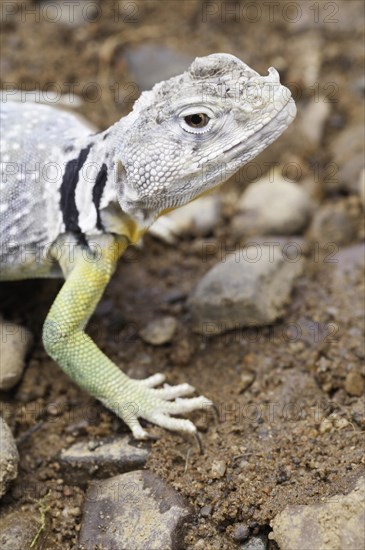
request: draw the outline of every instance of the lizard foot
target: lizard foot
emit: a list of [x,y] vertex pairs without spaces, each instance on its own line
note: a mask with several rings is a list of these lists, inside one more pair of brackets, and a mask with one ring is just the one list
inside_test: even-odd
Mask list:
[[110,403],[103,401],[105,405],[115,411],[124,421],[130,428],[135,439],[149,439],[148,433],[142,427],[138,418],[142,418],[160,427],[170,430],[195,435],[197,431],[196,427],[190,420],[178,418],[175,418],[171,415],[181,415],[198,409],[203,410],[212,407],[213,403],[204,396],[188,398],[182,397],[190,394],[196,390],[190,384],[181,384],[174,386],[166,384],[161,388],[154,387],[164,382],[165,377],[161,374],[156,374],[144,380],[128,380],[128,399],[123,402],[122,410],[117,410]]

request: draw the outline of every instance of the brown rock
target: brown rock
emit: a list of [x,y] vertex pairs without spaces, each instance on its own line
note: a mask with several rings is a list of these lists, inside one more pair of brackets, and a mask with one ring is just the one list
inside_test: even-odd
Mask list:
[[357,238],[360,220],[360,205],[357,198],[350,197],[350,198],[336,204],[329,204],[322,207],[316,212],[309,230],[309,235],[312,241],[316,241],[322,246],[326,246],[330,243],[334,243],[339,246],[348,244]]
[[347,495],[335,495],[326,502],[322,504],[291,506],[287,507],[270,522],[274,531],[268,536],[277,542],[281,550],[305,549],[328,550],[351,550],[363,548],[365,537],[365,477],[359,479],[354,490]]
[[365,381],[363,376],[358,372],[352,369],[347,375],[345,380],[344,387],[346,391],[349,395],[354,396],[360,397],[364,393],[365,385]]

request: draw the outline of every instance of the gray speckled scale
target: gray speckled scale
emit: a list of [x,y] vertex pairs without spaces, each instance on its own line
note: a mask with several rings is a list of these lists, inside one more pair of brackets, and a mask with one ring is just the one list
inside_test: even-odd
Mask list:
[[22,270],[27,278],[32,273],[38,276],[49,276],[49,270],[53,267],[47,252],[49,248],[63,230],[62,212],[59,207],[60,196],[59,191],[66,159],[63,149],[71,139],[86,137],[91,131],[71,114],[44,105],[7,102],[1,104],[1,133],[0,152],[1,172],[0,195],[0,230],[1,244],[0,259],[2,279],[13,278],[20,279]]

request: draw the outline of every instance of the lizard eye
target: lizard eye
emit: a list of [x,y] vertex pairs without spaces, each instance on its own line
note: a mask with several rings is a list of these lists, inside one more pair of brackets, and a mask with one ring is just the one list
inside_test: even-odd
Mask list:
[[192,114],[184,117],[186,124],[192,128],[202,128],[206,126],[209,122],[210,118],[204,113],[199,113],[195,114]]

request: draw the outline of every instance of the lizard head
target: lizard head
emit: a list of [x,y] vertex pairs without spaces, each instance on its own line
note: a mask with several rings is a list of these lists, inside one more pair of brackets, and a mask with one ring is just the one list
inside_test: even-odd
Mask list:
[[265,148],[283,132],[294,118],[296,113],[295,104],[288,89],[281,85],[277,71],[270,67],[268,76],[263,77],[237,58],[228,54],[215,54],[199,58],[192,63],[187,72],[155,85],[151,91],[142,93],[130,114],[120,122],[123,126],[121,144],[116,146],[117,184],[118,199],[124,212],[132,216],[142,226],[149,226],[162,211],[182,205],[226,180]]

